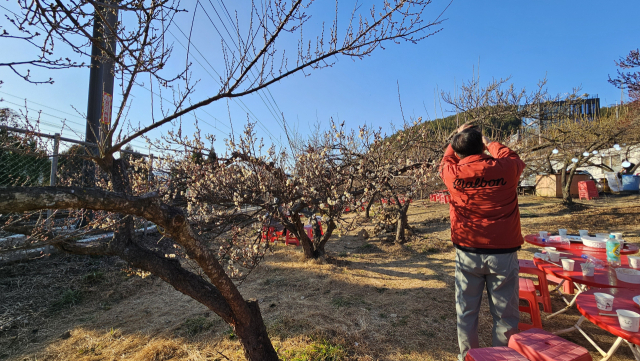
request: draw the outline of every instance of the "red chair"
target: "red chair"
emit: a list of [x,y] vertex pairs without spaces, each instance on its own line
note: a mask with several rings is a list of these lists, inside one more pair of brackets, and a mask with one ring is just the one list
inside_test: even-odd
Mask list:
[[519,260],[519,273],[530,274],[538,277],[538,284],[534,286],[541,295],[536,295],[537,301],[543,305],[544,312],[551,313],[552,311],[547,279],[545,273],[536,267],[532,260]]
[[518,326],[519,330],[527,330],[533,328],[542,328],[541,316],[538,304],[536,289],[534,283],[529,279],[523,278],[519,278],[519,298],[527,301],[530,306],[519,306],[519,310],[530,314],[532,322],[532,324],[519,323]]
[[592,180],[588,180],[590,181],[582,181],[578,182],[579,194],[579,199],[583,199],[584,198],[588,200],[596,198],[600,198],[594,181]]
[[511,348],[515,350],[532,361],[593,361],[587,349],[541,329],[531,329],[511,336],[508,345]]
[[285,240],[285,245],[287,245],[292,244],[296,246],[300,246],[300,242],[296,237],[292,235],[290,231],[287,230]]
[[465,361],[529,361],[528,359],[516,351],[506,346],[502,347],[478,348],[469,350],[465,358]]
[[272,242],[279,240],[283,233],[283,231],[277,231],[276,232],[275,227],[268,227],[268,229],[265,225],[265,227],[263,227],[261,238],[264,240],[268,240]]

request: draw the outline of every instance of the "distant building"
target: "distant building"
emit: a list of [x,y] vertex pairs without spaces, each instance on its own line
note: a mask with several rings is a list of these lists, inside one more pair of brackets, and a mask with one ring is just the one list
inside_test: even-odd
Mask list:
[[585,95],[581,98],[572,100],[565,100],[541,103],[540,117],[543,127],[545,123],[564,118],[564,119],[569,118],[591,120],[600,117],[600,98],[596,95],[583,94]]

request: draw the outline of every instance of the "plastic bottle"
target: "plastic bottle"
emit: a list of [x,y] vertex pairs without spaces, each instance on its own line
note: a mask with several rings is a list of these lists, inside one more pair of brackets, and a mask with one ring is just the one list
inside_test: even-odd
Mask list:
[[615,235],[611,234],[608,240],[606,245],[607,261],[611,267],[618,267],[621,265],[620,254],[620,245],[619,241],[615,239]]
[[601,260],[594,257],[590,255],[582,254],[581,257],[589,262],[593,263],[596,269],[604,269],[605,267],[604,262]]

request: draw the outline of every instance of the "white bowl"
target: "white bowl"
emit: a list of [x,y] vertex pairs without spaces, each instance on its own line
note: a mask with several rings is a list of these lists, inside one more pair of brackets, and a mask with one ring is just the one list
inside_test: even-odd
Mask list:
[[638,270],[627,268],[616,268],[616,273],[618,280],[625,282],[637,284],[640,284],[640,271]]
[[640,257],[638,256],[628,256],[628,260],[629,266],[635,269],[640,269]]
[[606,248],[606,240],[600,238],[587,236],[586,236],[581,237],[581,238],[585,246],[593,248]]
[[637,312],[621,309],[615,310],[618,315],[619,322],[622,329],[631,332],[638,332],[640,329],[640,314],[636,313]]
[[594,295],[596,301],[597,307],[599,310],[608,311],[612,311],[613,306],[614,296],[613,296],[609,294],[596,292]]
[[585,246],[595,248],[606,248],[606,241],[600,238],[587,236],[586,236],[581,237],[581,238]]

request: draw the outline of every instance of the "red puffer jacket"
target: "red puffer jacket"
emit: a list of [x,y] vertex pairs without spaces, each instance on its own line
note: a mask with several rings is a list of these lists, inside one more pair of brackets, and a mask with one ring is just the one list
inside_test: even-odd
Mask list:
[[460,160],[449,144],[441,163],[441,176],[452,196],[450,206],[451,234],[453,243],[463,247],[489,249],[504,249],[517,248],[524,243],[521,231],[517,192],[518,183],[525,164],[516,153],[498,142],[492,142],[486,147],[492,156],[484,154],[469,156]]

